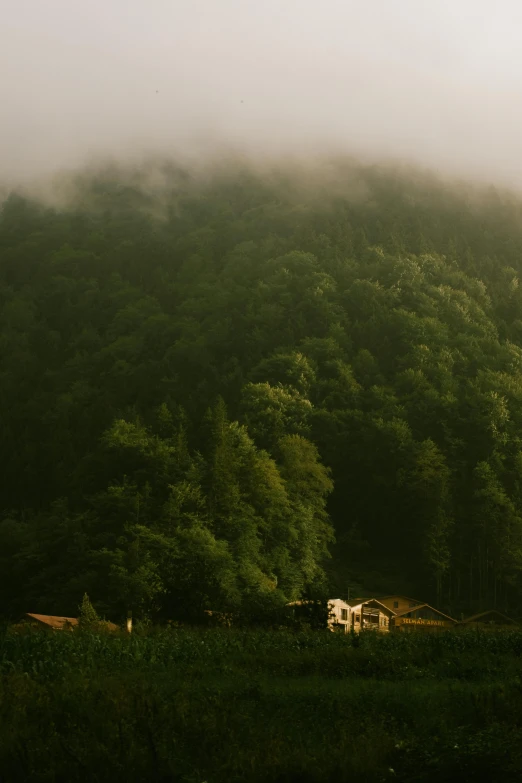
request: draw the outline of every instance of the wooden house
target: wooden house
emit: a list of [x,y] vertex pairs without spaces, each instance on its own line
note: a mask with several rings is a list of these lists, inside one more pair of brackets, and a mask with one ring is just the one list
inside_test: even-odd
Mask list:
[[[356,599],[352,601],[347,601],[337,598],[328,600],[327,627],[332,631],[347,633],[351,631],[358,633],[362,630],[375,630],[381,632],[388,632],[390,628],[390,621],[395,613],[375,599]],[[295,615],[301,614],[305,617],[307,612],[314,604],[309,601],[295,601],[288,605],[293,609]]]
[[453,628],[457,625],[457,621],[449,616],[425,603],[416,605],[396,614],[392,619],[391,627],[395,631],[412,631],[416,630],[429,631],[443,630]]
[[423,603],[422,601],[401,595],[388,595],[390,596],[379,597],[378,600],[390,609],[397,614],[405,611]]
[[380,600],[374,599],[357,599],[348,602],[350,609],[350,629],[357,633],[363,630],[373,630],[387,633],[390,629],[390,623],[394,615],[394,611],[385,605]]
[[515,628],[520,626],[516,621],[497,610],[489,610],[475,615],[463,620],[458,624],[459,628],[475,628],[483,630],[494,630],[506,628]]

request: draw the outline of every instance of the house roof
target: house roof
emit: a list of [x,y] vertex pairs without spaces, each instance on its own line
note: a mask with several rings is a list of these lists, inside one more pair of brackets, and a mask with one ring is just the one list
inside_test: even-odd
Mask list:
[[490,610],[474,615],[462,621],[463,623],[478,622],[486,622],[485,618],[489,616],[494,615],[503,620],[506,624],[513,625],[519,625],[516,621],[504,614],[497,610]]
[[60,616],[50,616],[31,613],[27,613],[26,616],[36,620],[55,629],[61,629],[68,624],[73,626],[77,626],[79,622],[77,618],[73,618]]
[[382,611],[394,617],[395,613],[392,609],[382,604],[380,600],[373,598],[367,598],[365,599],[357,599],[346,602],[351,608],[361,605],[365,605],[372,604],[376,605]]
[[[307,599],[302,600],[298,600],[287,603],[286,606],[319,606],[321,602],[317,600]],[[334,598],[330,598],[332,599],[328,599],[327,603],[331,604],[335,602],[340,602],[349,605],[344,599]]]
[[[52,616],[30,613],[26,613],[26,616],[35,620],[54,629],[62,629],[68,625],[77,627],[80,621],[76,618],[59,616]],[[100,625],[112,631],[119,630],[119,626],[109,621],[100,621]]]
[[449,616],[437,609],[426,603],[421,603],[407,609],[401,612],[396,613],[395,616],[400,618],[412,612],[417,611],[421,609],[426,608],[443,617],[452,622],[456,623],[457,621],[453,618]]
[[412,602],[416,605],[421,605],[423,602],[413,598],[398,594],[393,594],[391,595],[381,596],[380,595],[379,600],[395,599],[401,599],[406,600],[410,602]]

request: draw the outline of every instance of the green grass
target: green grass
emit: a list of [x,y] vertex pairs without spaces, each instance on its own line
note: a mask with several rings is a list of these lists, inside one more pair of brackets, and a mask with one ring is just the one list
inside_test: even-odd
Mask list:
[[374,636],[342,637],[327,633],[305,633],[176,629],[140,636],[80,633],[4,633],[0,640],[0,775],[1,781],[178,781],[184,783],[251,781],[419,781],[516,781],[522,774],[522,632]]

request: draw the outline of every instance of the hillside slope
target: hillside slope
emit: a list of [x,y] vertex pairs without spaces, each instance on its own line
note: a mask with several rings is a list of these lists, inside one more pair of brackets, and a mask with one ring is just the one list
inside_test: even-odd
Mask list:
[[114,615],[132,605],[138,615],[172,616],[211,607],[247,608],[255,614],[308,590],[325,590],[324,567],[333,592],[408,590],[455,613],[493,605],[515,612],[522,592],[522,299],[519,284],[522,262],[522,202],[510,194],[446,185],[425,174],[388,171],[339,162],[327,172],[282,170],[266,175],[240,166],[193,175],[166,164],[154,179],[147,170],[101,172],[79,176],[69,205],[53,208],[13,193],[6,199],[0,215],[0,509],[0,604],[8,615],[24,610],[71,613],[86,589],[99,608]]

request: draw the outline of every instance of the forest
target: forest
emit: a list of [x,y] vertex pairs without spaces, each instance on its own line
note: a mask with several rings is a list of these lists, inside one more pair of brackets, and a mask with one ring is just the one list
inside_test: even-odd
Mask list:
[[191,169],[167,160],[75,172],[55,200],[20,191],[7,193],[0,208],[0,614],[13,621],[25,612],[72,615],[86,591],[99,614],[118,622],[129,610],[143,622],[198,621],[205,610],[232,612],[245,623],[269,621],[290,601],[303,597],[373,595],[400,592],[431,602],[454,617],[494,607],[518,617],[522,593],[522,198],[500,189],[444,180],[426,171],[359,164],[345,159],[300,166],[256,166],[237,161]]

